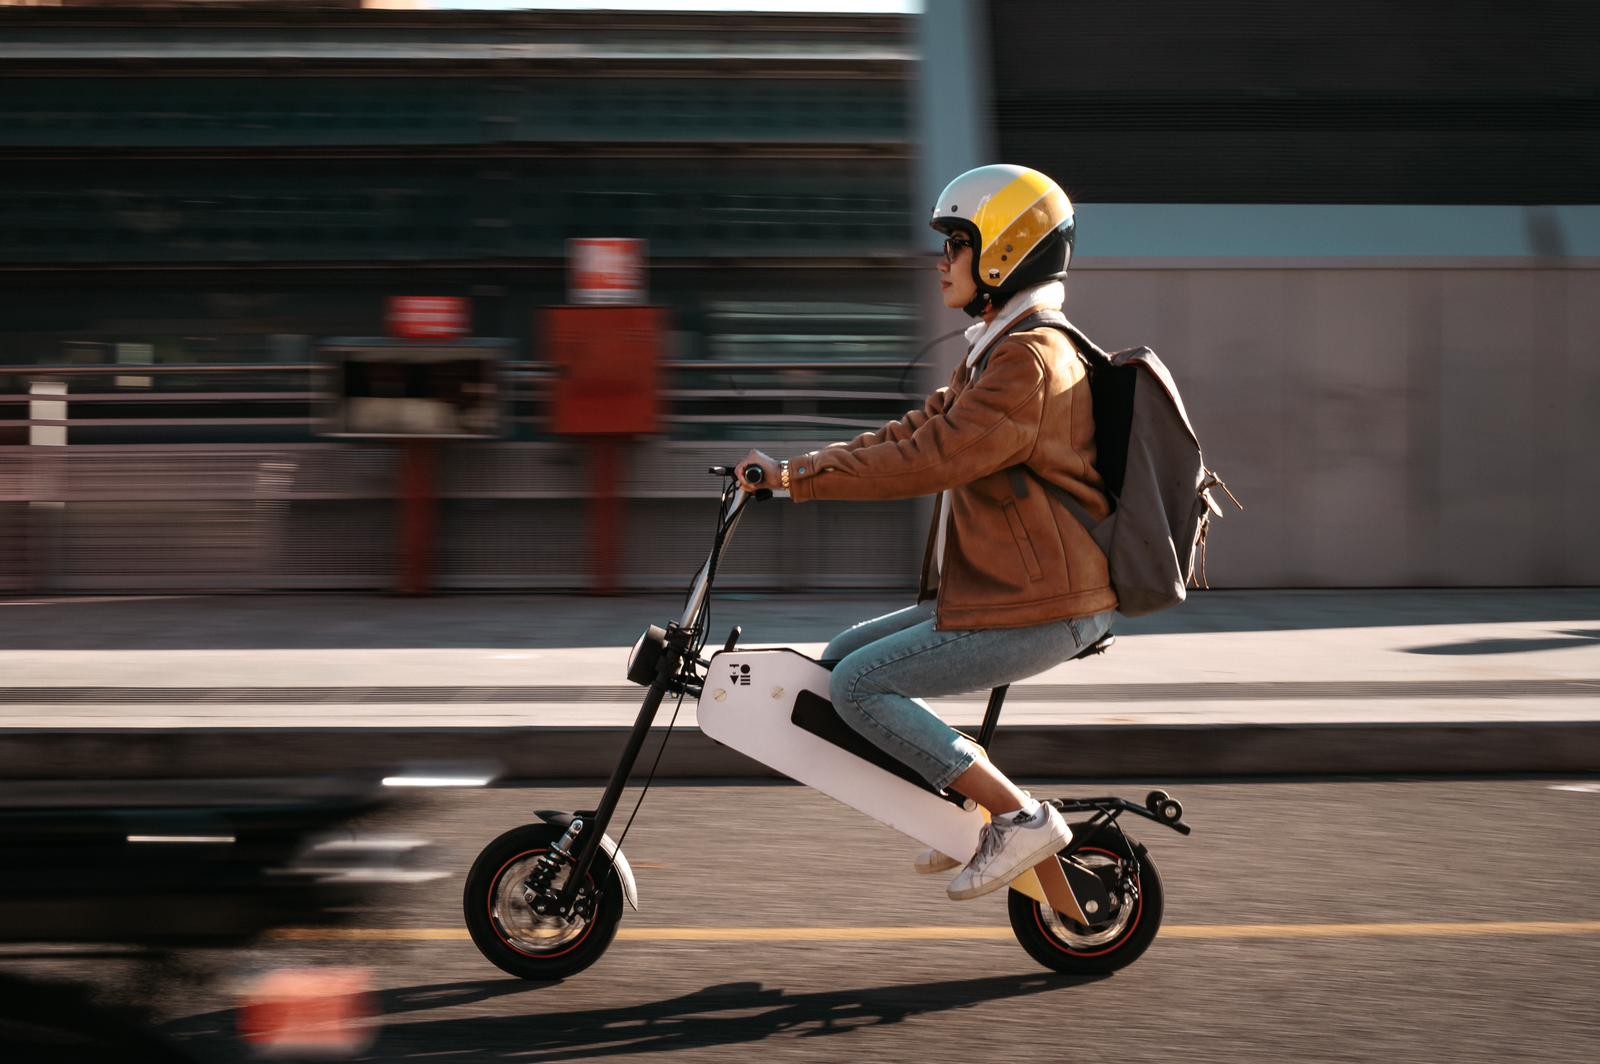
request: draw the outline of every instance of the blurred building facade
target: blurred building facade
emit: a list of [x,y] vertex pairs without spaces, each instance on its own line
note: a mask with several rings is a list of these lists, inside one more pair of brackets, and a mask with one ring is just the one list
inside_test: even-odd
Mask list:
[[[923,17],[364,11],[351,4],[0,9],[0,591],[388,586],[395,570],[395,448],[316,439],[313,364],[319,338],[381,333],[385,300],[401,294],[469,297],[474,335],[513,341],[509,438],[443,450],[439,587],[583,588],[588,483],[584,449],[548,433],[548,353],[538,309],[566,301],[566,239],[635,236],[648,242],[650,299],[671,312],[666,431],[627,452],[624,587],[677,587],[704,553],[705,467],[757,445],[790,453],[896,415],[960,355],[948,342],[907,372],[923,343],[965,322],[932,302],[926,199],[959,169],[998,158],[1035,166],[1060,179],[1080,207],[1069,313],[1107,348],[1150,344],[1173,366],[1212,462],[1251,509],[1217,528],[1208,566],[1214,587],[1472,586],[1600,583],[1588,531],[1600,518],[1600,209],[1600,74],[1588,55],[1600,8],[1543,0],[1517,4],[1193,5],[1174,0],[1098,8],[1043,0],[929,0]],[[729,583],[752,588],[910,587],[924,529],[917,503],[757,510],[729,557]],[[38,379],[66,387],[66,447],[30,447],[28,388]]]
[[[279,5],[0,11],[6,77],[0,83],[0,420],[0,582],[60,590],[182,586],[383,587],[394,571],[394,449],[316,440],[312,415],[319,338],[382,335],[386,299],[410,294],[469,297],[474,335],[514,340],[510,433],[504,442],[448,445],[443,452],[440,587],[582,587],[588,476],[583,448],[549,438],[540,308],[566,303],[568,238],[640,237],[649,249],[649,300],[670,309],[667,432],[629,447],[624,586],[677,586],[696,564],[710,462],[737,459],[754,442],[787,452],[844,437],[903,411],[917,382],[910,250],[912,21],[899,17],[361,11]],[[915,575],[913,506],[866,507],[831,521],[755,519],[730,579],[764,586],[907,585]],[[47,458],[27,446],[28,386],[49,373],[67,383],[67,446]]]

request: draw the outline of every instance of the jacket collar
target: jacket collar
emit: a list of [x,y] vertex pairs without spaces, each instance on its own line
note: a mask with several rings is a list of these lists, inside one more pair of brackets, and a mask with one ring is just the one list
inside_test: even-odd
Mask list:
[[963,333],[969,344],[969,350],[965,363],[967,370],[972,368],[978,356],[993,337],[1001,335],[1014,324],[1038,309],[1062,310],[1065,300],[1065,286],[1060,280],[1042,283],[1019,291],[1009,300],[992,322],[977,321]]

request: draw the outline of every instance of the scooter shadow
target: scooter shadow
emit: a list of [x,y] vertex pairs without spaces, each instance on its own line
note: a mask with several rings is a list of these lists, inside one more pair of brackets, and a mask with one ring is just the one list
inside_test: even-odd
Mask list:
[[[514,1056],[517,1061],[554,1062],[758,1043],[778,1035],[815,1038],[903,1022],[909,1018],[1089,983],[1105,977],[1074,978],[1042,973],[794,994],[753,981],[715,985],[679,997],[626,1006],[517,1015],[482,1016],[387,1024],[367,1059],[391,1061],[454,1053],[473,1060]],[[427,1008],[452,1000],[452,984],[391,989],[382,995],[391,1020],[416,1007]]]

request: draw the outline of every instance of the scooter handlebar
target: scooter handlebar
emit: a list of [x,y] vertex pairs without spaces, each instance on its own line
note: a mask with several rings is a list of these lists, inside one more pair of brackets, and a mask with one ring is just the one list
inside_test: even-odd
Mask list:
[[[746,468],[742,476],[745,482],[753,486],[761,484],[765,480],[764,473],[761,467],[753,465]],[[723,477],[735,477],[737,466],[730,465],[728,466],[712,466],[707,470],[711,475]]]

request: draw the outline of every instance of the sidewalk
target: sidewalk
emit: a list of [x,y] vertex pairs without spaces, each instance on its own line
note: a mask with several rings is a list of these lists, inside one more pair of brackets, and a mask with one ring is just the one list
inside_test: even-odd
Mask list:
[[[81,774],[85,762],[108,761],[133,774],[232,772],[283,760],[318,769],[446,759],[493,760],[514,776],[587,776],[603,772],[636,712],[640,693],[621,676],[628,648],[644,625],[676,616],[677,597],[452,596],[417,600],[376,596],[300,595],[113,599],[0,599],[0,772],[9,776]],[[1118,643],[1107,655],[1063,665],[1012,687],[994,755],[1017,774],[1188,775],[1313,772],[1600,771],[1600,590],[1210,592],[1165,615],[1118,623]],[[744,645],[787,645],[814,654],[837,629],[902,604],[887,597],[722,595],[713,604],[714,643],[733,622],[745,626]],[[698,736],[687,702],[662,770],[673,775],[750,774],[759,768]],[[952,724],[975,727],[984,712],[982,692],[933,703]]]

